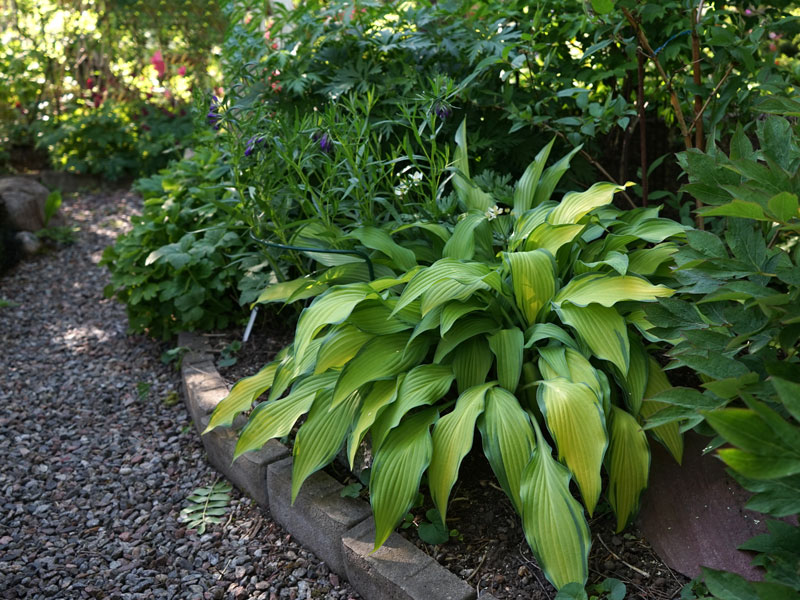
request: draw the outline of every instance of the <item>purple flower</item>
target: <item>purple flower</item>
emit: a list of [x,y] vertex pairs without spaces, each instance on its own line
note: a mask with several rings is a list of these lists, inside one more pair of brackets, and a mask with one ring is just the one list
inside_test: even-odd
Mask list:
[[221,116],[219,112],[219,98],[215,95],[213,95],[207,115],[207,122],[211,125],[214,130],[219,130],[220,124]]
[[250,138],[247,143],[244,154],[245,156],[249,156],[261,146],[265,144],[266,138],[263,136],[258,135]]
[[325,131],[324,133],[315,133],[312,135],[312,139],[318,142],[321,150],[325,153],[332,153],[334,149],[333,141]]
[[439,119],[445,120],[452,115],[452,109],[447,105],[443,103],[437,103],[434,109],[434,112]]

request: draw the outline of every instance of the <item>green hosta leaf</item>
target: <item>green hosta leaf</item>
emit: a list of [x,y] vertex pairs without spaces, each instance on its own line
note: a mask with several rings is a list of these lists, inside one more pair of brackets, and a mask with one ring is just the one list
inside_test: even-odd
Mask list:
[[440,323],[440,334],[443,335],[448,332],[451,327],[462,317],[472,312],[483,310],[486,308],[486,304],[476,300],[468,300],[464,302],[458,301],[450,302],[442,308]]
[[548,323],[537,323],[529,328],[525,333],[527,340],[525,346],[527,349],[542,340],[558,340],[566,346],[577,349],[577,342],[562,328],[554,324]]
[[539,350],[540,357],[539,366],[543,379],[553,379],[559,377],[565,378],[574,383],[584,383],[595,393],[598,404],[603,398],[605,393],[603,384],[600,379],[599,373],[583,355],[572,347],[551,346]]
[[573,328],[597,357],[611,362],[618,367],[623,374],[627,374],[629,363],[629,340],[624,320],[614,308],[593,304],[581,307],[565,303],[555,308],[563,322]]
[[557,202],[548,201],[525,213],[515,222],[514,230],[509,239],[509,249],[513,251],[517,249],[521,243],[525,242],[530,234],[538,227],[544,223],[547,216],[552,209],[557,206]]
[[352,359],[364,344],[375,336],[364,332],[351,325],[341,325],[331,332],[323,341],[317,354],[316,364],[314,370],[315,374],[322,373],[330,369],[342,367]]
[[426,332],[440,327],[441,317],[444,307],[440,306],[430,311],[423,317],[420,320],[415,327],[410,340],[411,341]]
[[599,498],[602,487],[601,474],[603,459],[608,442],[605,426],[605,420],[598,397],[590,387],[581,383],[573,383],[563,377],[542,381],[537,391],[539,407],[545,417],[548,428],[555,439],[559,454],[559,459],[567,465],[578,483],[586,508],[591,516]]
[[468,260],[472,259],[475,251],[475,237],[474,232],[477,227],[486,221],[486,216],[485,212],[476,210],[470,210],[457,224],[451,237],[446,244],[443,251],[443,256],[446,258]]
[[622,276],[625,276],[629,267],[629,256],[615,251],[611,251],[604,255],[604,259],[588,263],[579,260],[576,265],[576,274],[580,274],[593,271],[598,271],[601,266],[608,266]]
[[629,261],[628,270],[632,273],[644,276],[651,275],[663,264],[672,259],[673,255],[677,252],[677,246],[668,242],[656,246],[652,248],[633,251],[629,256]]
[[428,473],[428,480],[431,497],[441,516],[442,523],[446,522],[446,513],[449,496],[457,477],[462,460],[471,449],[473,440],[476,420],[484,409],[484,399],[486,391],[495,384],[491,383],[469,388],[459,396],[454,410],[440,419],[435,426],[433,436],[433,454]]
[[318,295],[328,289],[328,285],[320,284],[316,279],[309,277],[302,277],[297,279],[273,284],[265,288],[257,298],[256,303],[285,302],[289,300],[301,300]]
[[523,511],[520,490],[522,473],[529,461],[535,445],[534,433],[529,416],[521,407],[516,397],[505,389],[495,387],[488,391],[485,400],[485,410],[478,422],[484,452],[500,484],[519,514]]
[[354,308],[346,321],[363,331],[371,334],[380,335],[396,333],[412,328],[418,319],[414,317],[413,303],[395,315],[392,315],[392,304],[379,300],[366,300]]
[[610,204],[615,193],[625,187],[609,183],[596,183],[584,192],[570,192],[566,194],[558,206],[548,215],[547,222],[553,225],[575,224],[585,215],[596,208]]
[[609,501],[617,517],[617,532],[621,531],[638,510],[640,495],[647,485],[650,461],[650,454],[646,435],[633,416],[616,406],[612,406],[610,425],[610,443],[608,451],[606,467],[609,475],[609,487],[608,491]]
[[524,248],[529,251],[537,249],[546,250],[555,256],[559,249],[563,246],[571,242],[583,232],[586,226],[569,224],[563,225],[553,225],[549,223],[543,223],[534,229],[528,237]]
[[625,392],[625,400],[629,410],[633,416],[638,416],[640,411],[642,402],[645,396],[649,373],[649,358],[644,348],[638,340],[630,342],[630,361],[628,373],[620,376],[620,382],[622,387]]
[[292,490],[292,505],[304,481],[312,474],[330,463],[339,451],[361,403],[362,398],[359,393],[354,393],[336,406],[332,406],[332,392],[328,388],[317,395],[306,422],[300,428],[296,436],[293,451]]
[[634,300],[642,302],[653,301],[660,297],[669,297],[675,292],[663,285],[652,285],[645,279],[633,276],[618,276],[595,273],[591,273],[573,278],[568,284],[561,289],[555,299],[556,304],[567,302],[583,307],[593,303],[599,304],[609,308],[618,302]]
[[396,243],[388,233],[376,227],[367,226],[356,229],[347,237],[353,237],[359,240],[365,247],[379,251],[388,256],[400,271],[407,271],[416,266],[416,259],[414,253],[410,250]]
[[652,218],[644,220],[641,222],[620,227],[614,229],[614,234],[623,238],[630,237],[652,243],[659,243],[669,237],[683,235],[687,228],[669,219]]
[[375,542],[376,549],[382,545],[412,506],[418,493],[421,477],[431,460],[433,445],[429,429],[439,416],[436,408],[430,408],[407,419],[403,423],[390,433],[385,442],[376,453],[370,476],[370,500],[375,520],[376,535]]
[[446,334],[441,337],[435,353],[433,362],[438,363],[442,361],[449,353],[463,342],[472,337],[477,335],[490,333],[498,329],[498,324],[494,319],[484,316],[476,315],[464,318],[449,330]]
[[517,214],[522,214],[531,208],[534,203],[535,193],[548,158],[553,145],[555,141],[555,136],[545,147],[541,149],[534,159],[529,165],[517,183],[514,192],[514,212]]
[[468,299],[472,296],[479,290],[488,289],[489,286],[483,280],[477,279],[464,283],[456,279],[443,279],[438,281],[422,294],[421,299],[420,307],[422,315],[426,315],[432,310],[453,300],[459,301]]
[[522,518],[525,537],[544,573],[548,580],[558,589],[572,582],[585,586],[588,575],[588,556],[591,544],[591,537],[581,504],[570,494],[569,484],[571,477],[568,469],[552,458],[550,448],[537,427],[537,444],[531,459],[523,472],[521,484]]
[[398,388],[396,400],[383,412],[371,430],[373,449],[379,449],[384,441],[389,431],[398,425],[406,414],[416,407],[433,404],[445,395],[449,390],[455,377],[451,367],[447,365],[433,365],[428,364],[418,366],[408,372]]
[[564,174],[569,168],[570,163],[575,154],[580,151],[583,145],[579,145],[558,161],[546,169],[543,173],[536,188],[533,205],[537,206],[544,202],[549,200],[558,183]]
[[298,321],[294,344],[295,355],[298,362],[302,361],[312,339],[325,325],[338,323],[346,319],[356,305],[375,292],[366,284],[352,284],[347,286],[337,286],[315,299],[309,307],[304,310]]
[[398,382],[394,379],[377,381],[373,384],[371,389],[364,399],[362,406],[358,414],[358,418],[349,437],[347,451],[350,468],[352,471],[357,450],[367,431],[386,408],[390,404],[396,400]]
[[[646,422],[652,415],[669,405],[665,403],[648,399],[658,394],[672,388],[665,374],[658,363],[654,359],[649,358],[648,378],[645,393],[645,398],[640,406],[639,417]],[[666,447],[678,464],[682,464],[683,441],[678,422],[674,421],[650,429],[651,434]]]
[[489,346],[496,359],[496,367],[498,379],[501,386],[508,390],[517,390],[522,368],[524,345],[524,335],[518,327],[513,328],[501,330],[489,337]]
[[421,337],[409,342],[409,333],[402,332],[394,334],[376,337],[363,346],[352,360],[344,366],[334,391],[333,402],[334,407],[367,382],[390,378],[418,363],[426,354],[429,344],[428,340]]
[[503,253],[503,257],[509,266],[511,273],[515,299],[517,306],[523,314],[528,325],[533,324],[544,307],[548,306],[555,293],[556,285],[556,265],[552,254],[544,250],[535,250],[528,252]]
[[262,394],[272,386],[276,371],[279,363],[275,361],[262,368],[257,374],[241,380],[234,385],[230,392],[215,408],[211,416],[209,424],[203,433],[204,434],[219,426],[230,426],[235,418],[239,413],[250,409],[254,401]]
[[320,390],[332,390],[339,373],[325,373],[308,377],[296,385],[290,394],[284,398],[261,403],[254,410],[242,431],[237,442],[234,454],[234,460],[246,452],[260,449],[269,439],[284,437],[290,433],[297,420],[311,409],[312,405]]
[[452,353],[452,368],[456,378],[458,391],[462,392],[471,387],[484,383],[494,361],[489,345],[485,337],[479,336],[468,339],[457,347]]

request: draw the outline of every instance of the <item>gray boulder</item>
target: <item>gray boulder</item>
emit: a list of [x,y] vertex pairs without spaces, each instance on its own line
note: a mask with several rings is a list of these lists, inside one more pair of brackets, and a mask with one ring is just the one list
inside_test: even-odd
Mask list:
[[37,231],[45,227],[45,205],[49,192],[47,188],[41,184],[28,178],[11,176],[0,178],[0,205],[5,208],[8,224],[12,229],[22,231]]
[[36,235],[28,231],[18,231],[15,236],[22,250],[25,255],[33,255],[39,252],[42,247],[42,243]]

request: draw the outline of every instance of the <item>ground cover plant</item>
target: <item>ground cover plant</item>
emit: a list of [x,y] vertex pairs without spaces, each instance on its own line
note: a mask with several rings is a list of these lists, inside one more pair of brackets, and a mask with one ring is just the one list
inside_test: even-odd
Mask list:
[[[644,395],[669,385],[657,364],[649,358],[632,324],[640,318],[640,303],[673,294],[671,288],[647,280],[663,278],[675,247],[667,239],[683,234],[683,227],[646,208],[625,212],[609,206],[620,186],[600,182],[584,192],[567,193],[559,204],[550,197],[569,165],[569,154],[546,169],[551,145],[538,154],[514,189],[513,207],[507,212],[470,180],[464,123],[457,138],[455,186],[463,216],[451,230],[440,223],[418,222],[415,227],[440,238],[441,258],[427,265],[387,235],[371,250],[392,265],[393,273],[373,280],[330,287],[301,313],[293,343],[257,375],[240,381],[213,414],[209,428],[228,424],[268,389],[268,400],[257,405],[240,436],[235,455],[259,448],[270,438],[286,436],[302,415],[309,414],[295,436],[292,498],[308,476],[330,462],[345,443],[350,461],[368,432],[374,457],[370,478],[370,497],[376,520],[376,546],[380,546],[414,503],[424,471],[434,504],[445,522],[449,495],[476,428],[480,429],[484,451],[500,483],[522,519],[528,541],[550,581],[558,588],[573,582],[585,585],[590,538],[583,506],[591,515],[601,495],[603,467],[609,478],[608,494],[620,531],[634,514],[650,468],[648,441],[637,420],[658,409]],[[652,432],[680,460],[682,445],[676,423]],[[581,490],[582,506],[568,491],[573,476]],[[551,443],[565,465],[552,457]]]

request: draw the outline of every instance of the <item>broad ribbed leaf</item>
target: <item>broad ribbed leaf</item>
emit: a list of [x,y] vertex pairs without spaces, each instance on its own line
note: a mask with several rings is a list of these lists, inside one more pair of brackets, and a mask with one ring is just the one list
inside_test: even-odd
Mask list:
[[569,366],[566,360],[566,356],[565,347],[556,344],[552,344],[539,350],[539,357],[538,366],[543,379],[554,379],[560,377],[571,379]]
[[616,192],[625,187],[610,183],[598,182],[583,192],[570,192],[565,195],[557,208],[552,211],[548,217],[547,222],[554,225],[567,224],[575,224],[585,215],[596,208],[610,204]]
[[443,256],[447,258],[468,260],[472,259],[475,251],[475,237],[474,232],[477,227],[487,219],[485,211],[470,210],[457,224],[451,237],[446,244],[443,250]]
[[297,432],[293,450],[292,491],[291,501],[292,505],[304,481],[312,474],[330,463],[339,451],[361,403],[361,396],[357,393],[352,394],[337,406],[332,406],[331,402],[332,394],[329,388],[318,393],[307,419]]
[[[728,408],[703,412],[706,420],[726,441],[739,448],[752,454],[764,456],[773,456],[777,458],[792,457],[800,459],[800,443],[789,443],[779,430],[769,424],[754,410],[738,408]],[[784,421],[783,425],[795,430],[794,442],[800,437],[800,429],[793,428]]]
[[461,462],[472,447],[476,420],[484,409],[484,399],[486,392],[495,383],[489,383],[470,388],[459,396],[454,410],[440,419],[435,426],[433,436],[433,454],[428,473],[428,483],[432,500],[439,511],[443,525],[446,521],[446,513],[450,493],[457,478]]
[[395,315],[392,315],[392,306],[386,302],[378,300],[366,300],[354,308],[346,321],[363,331],[371,334],[382,335],[397,333],[414,327],[417,319],[414,318],[413,303]]
[[528,237],[524,248],[529,251],[537,249],[546,250],[555,256],[559,249],[566,244],[571,242],[583,232],[585,225],[553,225],[549,223],[541,223]]
[[261,448],[268,440],[288,435],[296,422],[302,415],[309,411],[318,392],[323,389],[332,390],[337,378],[338,373],[326,373],[308,377],[296,385],[290,394],[284,398],[261,403],[254,410],[242,431],[237,442],[234,454],[234,460],[243,453]]
[[466,119],[464,119],[458,129],[455,138],[457,146],[454,153],[454,166],[458,171],[453,178],[453,184],[460,199],[467,209],[476,209],[482,212],[486,212],[491,204],[491,196],[478,188],[468,180],[470,176],[466,132]]
[[390,378],[418,363],[426,354],[429,343],[425,337],[419,337],[408,343],[410,335],[406,332],[388,335],[376,337],[363,346],[352,360],[345,365],[334,390],[333,405],[336,406],[356,390],[366,383],[377,380]]
[[563,377],[542,381],[537,391],[539,407],[545,417],[549,429],[556,443],[560,460],[566,464],[576,479],[589,514],[592,515],[602,489],[601,470],[608,441],[605,425],[605,420],[599,398],[590,387],[582,383],[573,383]]
[[[398,311],[430,289],[433,285],[442,280],[454,280],[463,285],[468,285],[485,279],[490,273],[490,268],[481,262],[465,263],[457,260],[445,258],[438,261],[429,267],[421,270],[415,276],[406,286],[393,312]],[[487,283],[483,288],[488,290],[491,286]]]
[[230,426],[235,418],[239,413],[250,409],[254,401],[262,394],[272,386],[279,363],[275,361],[265,366],[256,374],[241,380],[235,384],[229,393],[215,408],[211,416],[209,424],[202,434],[205,434],[219,426]]
[[407,419],[388,436],[386,441],[376,453],[370,476],[370,501],[374,515],[376,532],[375,550],[382,545],[412,506],[417,495],[422,475],[431,460],[433,446],[429,429],[438,416],[438,411],[434,408],[430,408]]
[[265,288],[256,300],[256,304],[275,302],[285,302],[290,299],[298,300],[307,298],[318,295],[328,289],[328,285],[320,284],[316,279],[309,277],[303,277],[298,279],[272,284]]
[[389,404],[396,400],[397,387],[398,383],[395,379],[376,381],[364,399],[362,406],[358,414],[358,418],[348,439],[347,451],[350,468],[352,471],[357,450],[367,431]]
[[521,243],[525,242],[528,236],[540,225],[545,222],[546,217],[553,208],[557,206],[557,203],[548,201],[525,213],[518,219],[514,226],[514,230],[509,239],[509,249],[512,251],[516,250]]
[[[664,372],[660,366],[653,358],[649,358],[648,376],[644,399],[641,405],[639,415],[640,419],[644,421],[657,412],[669,406],[667,403],[651,400],[652,397],[673,387],[669,382]],[[670,423],[655,427],[649,430],[656,439],[666,447],[678,464],[682,464],[683,439],[679,429],[679,424],[676,420]]]
[[514,212],[517,214],[522,214],[533,206],[537,187],[551,150],[555,140],[555,136],[545,147],[541,149],[532,162],[528,166],[516,185],[514,193]]
[[532,457],[522,474],[521,491],[523,527],[526,539],[547,579],[558,589],[573,581],[584,587],[588,576],[588,556],[591,544],[591,537],[581,504],[570,493],[569,485],[571,477],[569,470],[551,457],[551,450],[537,426],[537,445]]
[[423,316],[440,306],[453,300],[460,301],[468,299],[478,291],[488,289],[489,285],[480,279],[474,279],[465,283],[456,279],[441,279],[434,283],[422,294],[421,298],[420,309]]
[[374,292],[367,284],[352,284],[332,288],[323,295],[316,298],[309,307],[303,311],[298,321],[294,344],[296,360],[301,361],[313,337],[327,324],[339,323],[349,316],[354,307]]
[[452,368],[448,365],[432,365],[428,364],[418,366],[408,372],[399,386],[396,399],[380,416],[372,428],[371,434],[373,449],[379,449],[390,430],[397,426],[406,414],[416,407],[433,404],[445,395],[449,390],[454,379]]
[[410,340],[413,340],[420,335],[428,331],[430,331],[440,327],[441,315],[443,311],[443,307],[440,306],[430,311],[423,317],[420,320],[415,327]]
[[558,161],[545,170],[540,179],[535,192],[533,205],[537,206],[543,202],[549,200],[558,183],[564,174],[568,169],[572,158],[583,146],[579,145]]
[[595,304],[581,307],[565,303],[555,308],[563,322],[573,328],[590,349],[594,355],[601,359],[608,360],[617,366],[623,374],[627,374],[629,363],[629,343],[627,330],[624,320],[615,309]]
[[551,323],[536,323],[525,331],[526,340],[525,347],[529,348],[538,342],[544,340],[558,340],[566,346],[577,349],[577,343],[563,328]]
[[635,417],[639,415],[646,390],[649,374],[649,358],[644,348],[638,340],[633,340],[630,345],[630,361],[628,373],[625,375],[620,375],[620,382],[622,387],[625,392],[625,398],[626,404],[631,414]]
[[516,397],[505,389],[495,387],[488,391],[485,400],[485,410],[477,423],[481,433],[483,449],[496,477],[518,513],[522,515],[522,501],[520,495],[520,484],[523,471],[530,460],[535,444],[534,433],[529,416],[521,407]]
[[465,301],[453,301],[444,306],[441,313],[440,328],[440,334],[444,335],[460,318],[469,313],[485,309],[487,304],[473,299]]
[[438,363],[442,361],[450,352],[463,342],[471,337],[492,332],[498,328],[497,322],[493,319],[489,317],[478,315],[466,317],[458,322],[446,334],[442,336],[436,350],[433,362]]
[[629,257],[629,271],[643,276],[652,275],[664,263],[672,259],[672,257],[677,251],[677,245],[668,242],[656,246],[652,248],[637,250],[632,252]]
[[524,344],[524,335],[518,327],[513,328],[501,330],[489,337],[489,346],[496,359],[496,367],[498,379],[501,386],[508,390],[517,390],[522,368]]
[[655,301],[660,297],[670,297],[675,291],[662,285],[652,285],[645,279],[633,276],[619,276],[596,273],[591,273],[573,278],[570,282],[561,289],[555,299],[556,304],[567,302],[583,307],[593,303],[608,307],[622,301]]
[[544,307],[548,307],[555,293],[556,285],[556,265],[552,254],[544,250],[535,250],[527,252],[504,253],[503,257],[510,269],[516,305],[522,313],[528,325],[534,323]]
[[604,395],[604,387],[599,373],[583,355],[573,348],[567,347],[565,351],[565,357],[569,370],[569,379],[575,383],[583,383],[589,386],[594,392],[599,403]]
[[767,480],[786,477],[800,473],[800,459],[792,456],[760,455],[752,454],[737,448],[723,448],[718,451],[719,456],[725,464],[738,473],[752,479]]
[[638,510],[640,495],[647,485],[650,462],[650,454],[646,435],[634,417],[616,406],[612,406],[610,425],[610,443],[608,451],[606,467],[609,475],[608,493],[609,501],[617,517],[617,532],[621,531]]
[[484,383],[494,361],[489,345],[485,337],[477,336],[467,340],[458,346],[452,353],[452,368],[456,378],[458,391],[462,392],[471,387]]
[[407,271],[416,266],[416,259],[414,253],[410,250],[396,243],[388,233],[376,227],[366,226],[357,229],[350,233],[348,237],[353,237],[359,240],[365,247],[379,251],[391,258],[399,271]]
[[344,324],[336,327],[324,340],[320,347],[317,357],[314,374],[322,373],[328,370],[341,367],[352,359],[364,344],[374,337],[372,334],[366,333],[351,325]]

